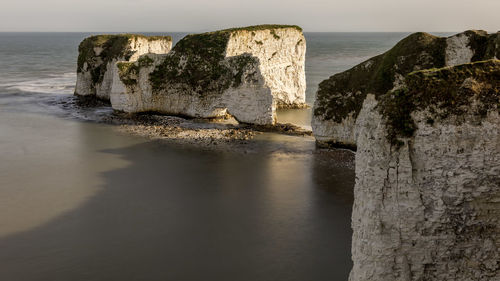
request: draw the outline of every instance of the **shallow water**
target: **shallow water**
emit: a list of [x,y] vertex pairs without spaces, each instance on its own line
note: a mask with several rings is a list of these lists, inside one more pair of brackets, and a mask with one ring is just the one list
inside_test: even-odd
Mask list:
[[[0,33],[0,201],[0,280],[313,280],[346,280],[350,269],[350,218],[354,172],[346,153],[328,154],[314,152],[314,139],[263,133],[249,143],[257,153],[209,152],[193,148],[170,145],[120,133],[114,127],[81,121],[81,117],[90,119],[97,114],[108,114],[109,110],[104,108],[77,116],[56,105],[54,101],[66,99],[72,93],[75,80],[77,45],[88,33]],[[316,85],[322,80],[388,48],[406,34],[306,34],[308,41],[307,66],[308,83],[307,102],[313,103]],[[280,111],[278,119],[308,127],[311,110]],[[183,35],[177,32],[174,39]]]
[[[345,279],[349,271],[350,223],[353,177],[352,168],[339,166],[320,154],[273,152],[276,140],[286,143],[282,136],[264,135],[256,140],[263,153],[249,154],[199,151],[195,149],[179,148],[119,133],[112,127],[27,113],[4,112],[0,110],[0,148],[3,160],[0,164],[0,280],[208,280],[320,280]],[[307,152],[314,143],[289,140],[291,144]]]

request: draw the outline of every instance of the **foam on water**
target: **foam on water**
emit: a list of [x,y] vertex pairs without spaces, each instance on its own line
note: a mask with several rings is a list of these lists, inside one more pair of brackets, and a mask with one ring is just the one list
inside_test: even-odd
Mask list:
[[50,77],[30,80],[7,83],[0,85],[1,86],[10,91],[17,91],[33,93],[60,94],[72,94],[74,91],[76,80],[76,73],[65,73],[60,75],[50,75]]

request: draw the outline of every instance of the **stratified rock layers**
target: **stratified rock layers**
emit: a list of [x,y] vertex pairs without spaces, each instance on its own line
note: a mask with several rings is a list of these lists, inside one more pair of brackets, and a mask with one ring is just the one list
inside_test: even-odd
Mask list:
[[358,135],[357,143],[355,199],[352,218],[353,235],[352,250],[354,265],[349,281],[456,280],[500,280],[500,61],[492,60],[436,70],[422,71],[410,74],[405,81],[405,88],[393,91],[376,100],[374,95],[368,95],[357,119]]
[[400,41],[397,45],[387,52],[364,62],[347,71],[337,74],[322,82],[319,87],[315,104],[312,124],[313,132],[319,144],[331,143],[337,145],[355,147],[357,135],[355,124],[364,101],[368,94],[373,94],[376,98],[390,90],[404,87],[404,76],[414,71],[432,68],[438,68],[489,59],[500,58],[500,33],[494,34],[488,34],[483,31],[467,31],[447,38],[438,37],[425,33],[415,33]]
[[229,114],[241,122],[259,124],[274,124],[276,107],[297,107],[305,104],[305,59],[306,43],[301,29],[296,26],[284,26],[264,25],[242,28],[232,29],[200,34],[189,35],[179,41],[169,54],[162,56],[146,55],[134,63],[119,63],[117,77],[111,91],[111,102],[114,109],[132,113],[152,111],[169,114],[206,118],[220,117]]
[[77,74],[77,81],[75,90],[75,94],[81,96],[95,96],[100,99],[109,100],[113,79],[117,61],[135,61],[142,55],[147,53],[164,54],[168,53],[172,47],[172,39],[168,36],[146,36],[131,34],[119,34],[117,35],[99,35],[86,38],[79,46],[79,52]]

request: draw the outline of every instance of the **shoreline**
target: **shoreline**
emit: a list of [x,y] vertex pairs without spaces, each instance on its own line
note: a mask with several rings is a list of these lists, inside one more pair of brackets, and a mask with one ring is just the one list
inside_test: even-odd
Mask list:
[[[321,153],[328,150],[317,148],[312,135],[312,131],[290,123],[278,123],[274,125],[259,125],[240,123],[230,116],[212,119],[191,118],[182,116],[175,116],[149,112],[151,113],[130,114],[112,110],[108,102],[99,99],[76,96],[70,96],[57,101],[57,105],[70,112],[78,119],[92,122],[117,126],[119,131],[130,134],[183,146],[189,146],[206,150],[218,150],[245,153],[261,151],[256,143],[265,138],[264,134],[276,134],[278,138],[283,137],[301,148],[289,148],[285,143],[276,142],[273,152],[296,153]],[[339,154],[353,154],[347,150]],[[104,114],[97,112],[105,110]],[[340,157],[346,159],[351,157]]]

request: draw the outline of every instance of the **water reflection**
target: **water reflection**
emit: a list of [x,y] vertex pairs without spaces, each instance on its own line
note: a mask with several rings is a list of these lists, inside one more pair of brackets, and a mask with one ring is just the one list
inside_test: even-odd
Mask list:
[[[16,202],[21,205],[31,200],[37,204],[26,213],[12,205],[7,208],[10,214],[0,213],[0,218],[13,217],[16,222],[29,218],[31,212],[42,213],[63,201],[73,208],[60,209],[57,216],[51,215],[21,232],[13,233],[0,239],[0,280],[208,280],[294,280],[346,280],[350,266],[350,204],[323,186],[333,184],[314,179],[329,168],[316,160],[313,153],[305,153],[314,142],[295,144],[287,136],[260,135],[255,144],[263,148],[260,154],[241,154],[199,151],[194,149],[181,149],[157,142],[141,142],[129,137],[94,128],[94,124],[84,124],[74,130],[54,122],[53,137],[46,136],[46,146],[34,149],[39,152],[15,167],[29,169],[29,174],[45,166],[50,167],[39,172],[50,177],[16,177],[17,186],[25,186],[25,182],[35,182]],[[276,151],[276,140],[281,137],[295,151],[282,153]],[[54,187],[54,196],[44,199],[28,197],[37,187],[41,194]],[[16,176],[9,166],[1,166],[5,176]],[[351,185],[338,188],[343,189],[352,187],[352,179],[337,183]],[[83,197],[78,195],[79,187],[89,188]],[[351,173],[338,176],[352,178]],[[14,153],[12,160],[20,156]]]
[[289,123],[297,125],[309,130],[311,130],[312,108],[307,108],[303,109],[281,109],[277,110],[277,119],[278,123]]
[[[28,114],[18,114],[11,111],[7,113],[0,111],[0,149],[1,153],[0,170],[0,238],[15,233],[29,230],[45,223],[72,209],[76,208],[90,197],[96,194],[103,183],[98,173],[124,167],[127,163],[116,156],[97,152],[97,150],[107,147],[117,148],[135,143],[130,139],[126,142],[119,143],[119,139],[108,132],[109,128],[76,122],[69,122],[48,116]],[[90,146],[80,135],[83,126],[87,134],[92,135],[101,143]]]

